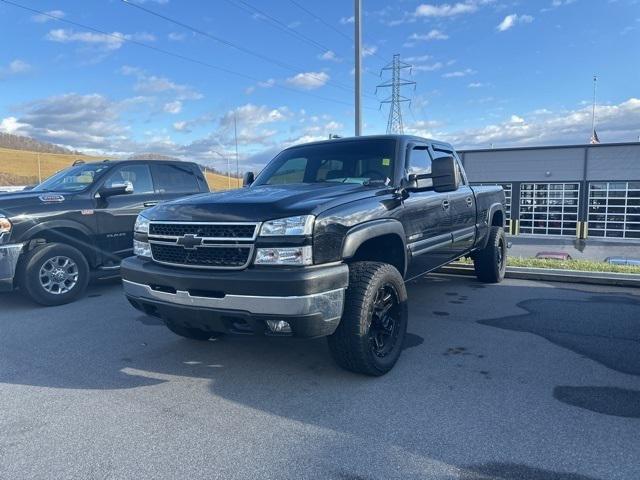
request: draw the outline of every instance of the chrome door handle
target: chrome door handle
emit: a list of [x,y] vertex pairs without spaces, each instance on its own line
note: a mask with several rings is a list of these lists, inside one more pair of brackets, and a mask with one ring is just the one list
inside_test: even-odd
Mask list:
[[450,206],[450,204],[448,200],[443,200],[441,205],[444,210],[448,210]]
[[466,200],[467,206],[470,207],[473,205],[473,201],[471,197],[467,197]]
[[143,205],[145,207],[151,207],[155,206],[160,202],[156,201],[153,201],[149,202],[144,202]]

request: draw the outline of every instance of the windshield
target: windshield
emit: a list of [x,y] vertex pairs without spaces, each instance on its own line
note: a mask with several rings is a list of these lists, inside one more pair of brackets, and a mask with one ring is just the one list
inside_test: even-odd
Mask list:
[[367,184],[390,184],[393,180],[395,153],[395,141],[386,139],[348,141],[302,146],[284,151],[271,161],[256,179],[253,185],[276,185],[298,183],[318,183],[325,182]]
[[94,183],[101,173],[108,169],[111,165],[103,164],[83,164],[63,170],[50,177],[40,184],[33,188],[34,191],[58,191],[75,192],[84,190]]

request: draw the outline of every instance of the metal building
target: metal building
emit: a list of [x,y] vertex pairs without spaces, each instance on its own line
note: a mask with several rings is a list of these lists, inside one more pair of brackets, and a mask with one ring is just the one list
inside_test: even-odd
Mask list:
[[640,142],[608,144],[469,150],[459,152],[470,181],[475,184],[499,184],[504,187],[508,204],[509,230],[512,235],[537,235],[563,237],[640,240]]

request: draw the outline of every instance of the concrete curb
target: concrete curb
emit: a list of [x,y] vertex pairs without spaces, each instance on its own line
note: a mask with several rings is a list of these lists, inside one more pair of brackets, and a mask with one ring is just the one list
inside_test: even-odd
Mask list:
[[[640,287],[640,275],[623,273],[591,272],[578,271],[574,270],[551,269],[520,267],[514,267],[508,266],[506,272],[506,277],[520,279],[558,282],[621,286],[630,287]],[[438,270],[439,273],[449,274],[466,275],[472,276],[475,275],[473,267],[469,265],[449,265]]]

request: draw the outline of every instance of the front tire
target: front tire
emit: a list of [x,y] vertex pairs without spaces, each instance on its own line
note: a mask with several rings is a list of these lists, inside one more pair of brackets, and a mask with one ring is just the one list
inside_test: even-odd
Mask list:
[[74,301],[83,295],[89,282],[89,265],[83,254],[76,248],[60,243],[49,243],[35,248],[27,253],[21,264],[19,275],[19,284],[21,292],[36,303],[46,306],[53,306],[66,304]]
[[350,265],[349,287],[346,292],[344,313],[337,329],[328,339],[330,351],[337,364],[346,370],[372,376],[381,376],[391,370],[400,356],[406,332],[408,320],[407,294],[402,276],[395,267],[388,264],[373,262],[357,262]]
[[475,254],[474,259],[474,270],[479,281],[486,283],[500,283],[504,278],[506,270],[506,258],[507,258],[505,234],[503,227],[491,226],[489,233],[489,238],[486,247]]

